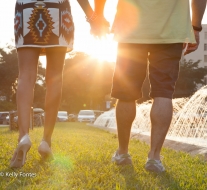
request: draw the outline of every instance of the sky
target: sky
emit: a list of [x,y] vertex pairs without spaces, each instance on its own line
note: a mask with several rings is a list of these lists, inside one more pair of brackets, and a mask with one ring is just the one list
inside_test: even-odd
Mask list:
[[[117,45],[113,40],[113,36],[108,34],[107,38],[100,40],[94,39],[90,34],[90,28],[89,23],[86,22],[85,16],[77,1],[78,0],[70,0],[71,8],[74,21],[75,25],[75,40],[74,49],[77,51],[82,51],[87,53],[92,54],[96,57],[101,59],[105,59],[109,61],[114,61],[116,57],[116,49]],[[5,44],[10,44],[14,45],[13,23],[14,15],[14,9],[16,0],[6,0],[4,4],[0,6],[0,46],[3,47],[7,45]],[[112,24],[116,11],[116,5],[118,0],[107,0],[105,8],[105,16],[108,21]],[[207,11],[206,9],[202,23],[207,25]],[[93,0],[89,0],[92,6],[93,6]]]

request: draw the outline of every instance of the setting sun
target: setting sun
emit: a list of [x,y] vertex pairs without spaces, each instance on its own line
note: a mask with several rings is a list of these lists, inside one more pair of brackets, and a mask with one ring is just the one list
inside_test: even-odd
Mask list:
[[90,46],[86,49],[83,51],[85,52],[93,57],[94,57],[100,60],[106,60],[104,61],[114,62],[116,58],[116,49],[117,43],[113,41],[113,35],[108,35],[100,39],[96,39],[92,36],[90,36]]

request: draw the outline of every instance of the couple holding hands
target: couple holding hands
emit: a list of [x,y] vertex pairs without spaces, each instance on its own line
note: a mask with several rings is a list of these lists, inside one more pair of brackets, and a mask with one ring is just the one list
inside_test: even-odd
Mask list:
[[[150,95],[153,100],[150,116],[151,122],[151,141],[150,148],[145,166],[146,170],[159,173],[165,170],[160,158],[161,149],[171,122],[173,109],[172,100],[176,82],[178,78],[179,68],[179,63],[182,55],[183,47],[188,43],[185,54],[193,52],[197,49],[199,42],[199,33],[202,29],[201,23],[206,5],[206,0],[191,0],[191,7],[188,0],[173,0],[169,1],[163,0],[118,0],[116,16],[111,30],[114,34],[115,41],[118,41],[118,48],[116,66],[114,73],[112,90],[111,95],[118,99],[116,109],[116,116],[119,145],[111,160],[119,165],[132,164],[132,160],[128,150],[129,141],[132,123],[136,115],[136,100],[142,96],[141,89],[148,69],[151,88]],[[53,157],[51,149],[51,139],[55,123],[61,97],[62,89],[62,76],[66,52],[73,50],[74,30],[74,26],[70,6],[68,0],[16,0],[14,29],[15,31],[15,40],[18,57],[19,71],[17,93],[17,103],[19,134],[18,144],[10,163],[10,168],[21,168],[25,163],[26,155],[32,144],[29,137],[30,109],[33,103],[33,93],[37,75],[37,70],[38,60],[40,55],[46,55],[47,64],[46,67],[46,80],[45,117],[43,137],[38,148],[40,155],[44,158]],[[77,0],[86,15],[86,21],[91,25],[91,34],[95,36],[101,37],[109,32],[109,24],[103,16],[103,12],[106,0],[94,0],[94,11],[87,0]],[[190,6],[192,10],[192,21],[190,17]]]

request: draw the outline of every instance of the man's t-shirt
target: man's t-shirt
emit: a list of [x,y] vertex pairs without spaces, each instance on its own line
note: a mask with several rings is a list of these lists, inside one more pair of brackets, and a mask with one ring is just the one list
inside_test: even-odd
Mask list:
[[154,44],[179,43],[195,43],[194,33],[191,24],[190,11],[189,0],[119,0],[117,7],[117,11],[113,25],[112,30],[115,34],[115,38],[118,42],[127,43]]

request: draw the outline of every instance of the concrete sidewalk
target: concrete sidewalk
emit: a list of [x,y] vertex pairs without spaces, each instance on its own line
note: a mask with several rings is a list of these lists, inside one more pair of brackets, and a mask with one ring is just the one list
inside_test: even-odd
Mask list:
[[[199,155],[203,156],[206,161],[207,161],[207,147],[205,147],[189,144],[181,142],[171,140],[167,139],[166,138],[163,146],[177,151],[181,151],[186,152],[192,155]],[[150,144],[150,136],[145,135],[136,133],[131,133],[131,139],[134,138],[139,140],[148,144]],[[117,134],[117,130],[114,128],[109,128],[95,125],[91,124],[88,124],[88,126],[96,127],[97,128],[108,131],[112,133],[113,133]]]
[[3,127],[1,128],[5,127],[9,127],[9,125],[4,124],[0,124],[0,128]]

